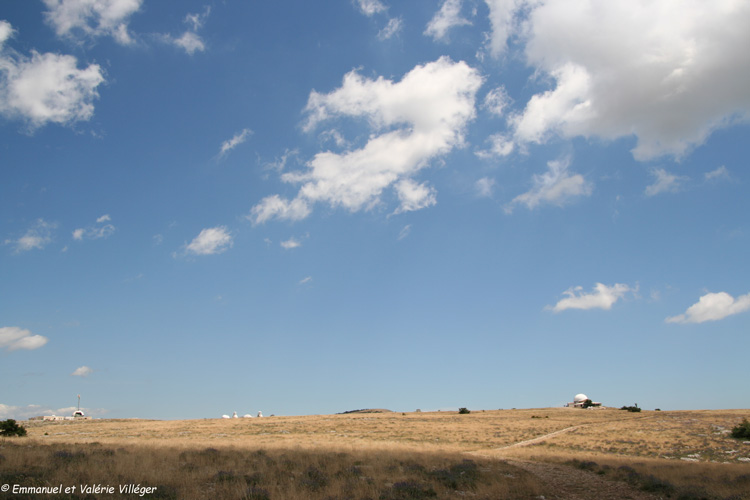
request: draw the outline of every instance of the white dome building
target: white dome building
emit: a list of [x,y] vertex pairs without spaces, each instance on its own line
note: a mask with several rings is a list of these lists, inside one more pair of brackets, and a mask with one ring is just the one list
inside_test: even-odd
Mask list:
[[599,402],[593,402],[586,394],[580,393],[574,396],[573,402],[566,404],[566,407],[578,408],[582,408],[601,407],[602,404]]

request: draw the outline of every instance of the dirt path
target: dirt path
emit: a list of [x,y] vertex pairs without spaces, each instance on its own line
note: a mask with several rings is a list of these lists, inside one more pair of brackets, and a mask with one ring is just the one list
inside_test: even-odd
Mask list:
[[499,448],[488,450],[470,452],[466,454],[501,460],[530,473],[553,494],[543,497],[547,500],[619,500],[623,499],[638,500],[658,500],[664,497],[639,490],[624,482],[606,479],[592,472],[564,465],[524,460],[504,456],[502,452],[509,449],[533,445],[547,440],[561,434],[592,425],[588,423],[569,427],[535,438],[523,441]]

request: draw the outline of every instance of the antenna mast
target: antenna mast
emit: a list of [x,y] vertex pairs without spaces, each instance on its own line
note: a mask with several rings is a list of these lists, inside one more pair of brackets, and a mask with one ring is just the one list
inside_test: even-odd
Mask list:
[[78,394],[78,411],[80,411],[80,398],[81,398],[80,394]]

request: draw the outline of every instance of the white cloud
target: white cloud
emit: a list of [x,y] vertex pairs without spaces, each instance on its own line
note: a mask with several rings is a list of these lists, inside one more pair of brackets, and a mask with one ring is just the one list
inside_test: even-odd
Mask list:
[[580,286],[567,290],[564,294],[566,297],[557,302],[554,306],[547,306],[547,309],[551,309],[555,312],[559,312],[569,309],[580,309],[585,310],[598,308],[599,309],[610,310],[613,304],[624,297],[626,293],[638,291],[624,284],[616,284],[610,287],[600,283],[596,283],[591,293],[584,293]]
[[187,30],[184,34],[177,38],[168,39],[175,45],[185,50],[188,55],[192,55],[196,52],[201,52],[205,50],[205,46],[200,36],[195,33]]
[[482,197],[491,197],[492,195],[495,183],[496,180],[485,177],[476,181],[475,186],[477,196]]
[[729,170],[723,165],[714,170],[706,173],[705,178],[706,181],[712,181],[722,179],[730,179]]
[[484,0],[490,9],[490,22],[492,27],[492,31],[488,41],[490,47],[490,51],[493,57],[498,57],[506,51],[507,47],[507,40],[515,30],[514,19],[516,13],[520,7],[527,3],[527,0]]
[[483,107],[489,110],[493,114],[497,116],[503,116],[505,110],[512,101],[503,85],[489,91],[485,97],[483,104]]
[[386,5],[379,0],[354,0],[355,5],[359,7],[360,11],[365,15],[369,17],[374,15],[374,14],[386,11],[387,9]]
[[225,226],[203,229],[196,238],[195,238],[185,248],[185,253],[196,255],[210,255],[219,254],[225,251],[233,245],[233,237]]
[[77,69],[77,60],[74,56],[48,53],[41,54],[33,49],[30,58],[21,55],[5,47],[4,43],[13,33],[11,25],[4,21],[0,21],[0,115],[10,118],[19,118],[27,122],[32,130],[51,122],[65,125],[90,119],[94,111],[93,101],[98,97],[96,87],[105,81],[99,64],[92,64],[84,69]]
[[[353,71],[345,75],[342,86],[328,94],[311,92],[306,109],[308,117],[303,129],[310,131],[323,121],[339,117],[361,117],[367,119],[373,132],[363,148],[336,153],[331,151],[320,152],[307,164],[308,170],[285,173],[281,178],[285,183],[302,184],[296,198],[290,201],[275,195],[266,198],[254,207],[249,217],[257,224],[274,217],[295,220],[308,216],[314,203],[323,201],[333,207],[343,207],[352,212],[371,208],[380,203],[380,197],[384,189],[395,186],[402,202],[402,209],[429,206],[434,198],[433,191],[411,204],[409,196],[415,193],[415,183],[403,182],[427,166],[431,160],[464,145],[464,127],[475,117],[474,102],[476,93],[482,82],[480,74],[463,62],[455,63],[445,56],[436,61],[415,67],[398,82],[379,78],[375,80],[368,79]],[[423,192],[428,188],[422,186],[416,191]]]
[[571,175],[568,171],[570,159],[563,159],[548,162],[548,171],[544,174],[532,176],[534,184],[531,190],[516,197],[506,207],[506,212],[511,213],[514,205],[522,204],[532,210],[541,204],[546,203],[562,206],[569,202],[576,197],[590,195],[593,189],[591,184],[584,179],[582,175],[578,174]]
[[378,32],[377,38],[380,40],[386,40],[391,38],[400,32],[403,28],[403,19],[399,17],[400,18],[391,18],[383,29]]
[[35,249],[42,249],[52,241],[52,234],[57,224],[47,222],[40,218],[29,228],[25,234],[16,240],[5,240],[4,244],[11,244],[15,245],[15,252],[18,253]]
[[645,194],[648,196],[653,196],[661,193],[668,192],[676,193],[680,190],[683,182],[689,180],[687,177],[679,176],[668,173],[665,169],[651,169],[651,173],[655,178],[655,182],[645,188]]
[[177,37],[167,34],[161,35],[161,39],[167,43],[174,45],[185,50],[187,54],[192,56],[196,52],[201,52],[205,50],[205,44],[202,38],[198,35],[197,31],[201,28],[210,14],[211,10],[210,6],[207,6],[203,13],[187,14],[184,21],[190,27],[181,36]]
[[298,160],[299,156],[299,150],[295,149],[286,149],[284,153],[280,158],[276,158],[274,161],[268,162],[264,164],[264,169],[269,170],[274,170],[280,172],[284,170],[291,159]]
[[85,239],[98,239],[107,238],[115,232],[115,226],[111,224],[105,224],[105,222],[111,221],[111,217],[107,213],[96,220],[97,225],[92,225],[85,228],[77,228],[72,233],[72,238],[79,241]]
[[40,335],[35,335],[29,330],[16,327],[0,327],[0,349],[5,349],[8,351],[13,351],[21,349],[32,350],[42,347],[48,342],[48,338]]
[[197,31],[203,26],[211,11],[211,6],[206,6],[203,13],[199,13],[191,14],[187,14],[184,20],[184,22],[190,26],[193,31]]
[[490,159],[507,156],[511,154],[515,148],[513,140],[508,138],[505,134],[499,133],[491,136],[486,140],[490,142],[490,149],[477,151],[475,154],[482,159]]
[[284,241],[283,240],[280,244],[282,248],[287,249],[292,249],[297,248],[301,246],[301,243],[293,237],[288,240]]
[[71,376],[86,377],[91,374],[94,370],[87,366],[81,366],[74,370],[75,371],[71,373]]
[[423,184],[419,184],[411,179],[403,179],[394,186],[401,204],[395,213],[400,213],[418,210],[437,204],[435,189]]
[[699,301],[688,308],[684,314],[666,318],[665,322],[670,323],[699,323],[720,320],[732,315],[741,313],[750,310],[750,293],[736,298],[725,292],[708,293],[700,297]]
[[253,134],[252,130],[246,128],[236,134],[230,139],[223,142],[220,149],[219,157],[222,157],[232,150],[236,147],[243,143]]
[[[638,142],[632,152],[637,160],[646,160],[669,154],[679,159],[704,142],[714,130],[750,119],[750,42],[750,3],[733,0],[642,1],[612,0],[605,2],[572,2],[564,0],[542,0],[534,2],[487,0],[491,10],[493,53],[501,53],[509,35],[517,33],[522,35],[526,60],[539,74],[548,76],[554,84],[552,89],[533,96],[522,113],[510,121],[517,142],[544,142],[553,134],[568,138],[578,136],[611,139],[635,136]],[[521,30],[514,31],[513,15],[522,4],[529,9]]]
[[397,240],[402,240],[409,236],[411,232],[412,228],[411,224],[408,224],[403,227],[399,233]]
[[262,199],[260,203],[252,208],[251,213],[246,218],[250,220],[255,224],[261,224],[275,217],[280,219],[296,221],[306,218],[311,212],[309,205],[304,199],[297,198],[290,201],[282,198],[278,195],[272,195]]
[[435,40],[445,40],[450,29],[457,26],[468,25],[472,23],[466,19],[461,17],[462,0],[444,0],[440,9],[429,22],[424,32],[425,35],[430,36]]
[[302,285],[312,282],[312,279],[314,279],[310,276],[308,276],[299,281],[299,284]]
[[43,0],[48,10],[44,13],[46,21],[54,28],[58,36],[75,36],[79,33],[90,37],[111,36],[119,43],[125,45],[132,43],[127,27],[130,17],[140,9],[143,0]]

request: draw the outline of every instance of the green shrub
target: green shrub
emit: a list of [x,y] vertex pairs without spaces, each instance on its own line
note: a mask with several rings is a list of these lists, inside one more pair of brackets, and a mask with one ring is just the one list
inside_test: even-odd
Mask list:
[[0,436],[26,436],[27,432],[25,428],[12,419],[7,419],[7,420],[0,422]]
[[458,413],[461,414],[470,414],[470,410],[464,407],[461,408],[460,407]]
[[624,410],[631,412],[641,412],[641,408],[640,408],[637,406],[624,406],[619,409]]
[[750,422],[744,417],[742,422],[732,429],[731,436],[738,439],[750,439]]

